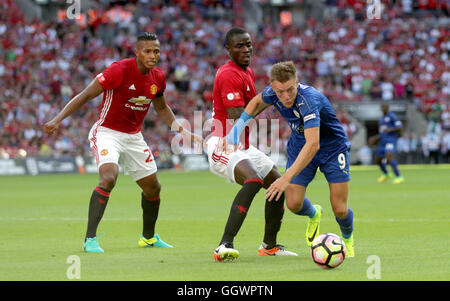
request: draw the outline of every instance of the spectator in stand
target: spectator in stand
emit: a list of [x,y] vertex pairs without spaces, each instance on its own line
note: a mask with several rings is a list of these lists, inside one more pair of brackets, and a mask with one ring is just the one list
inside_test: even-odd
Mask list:
[[404,131],[397,141],[397,145],[398,157],[399,164],[404,164],[409,163],[410,144],[410,140],[408,136],[408,133],[405,132]]
[[340,107],[339,106],[336,112],[337,117],[342,125],[344,130],[346,133],[349,140],[353,137],[353,134],[357,131],[356,126],[354,123],[345,111]]
[[446,131],[450,131],[450,106],[449,106],[442,112],[441,117],[442,129]]
[[428,138],[427,133],[425,130],[420,137],[421,153],[421,163],[429,163],[430,155],[428,148]]
[[433,127],[428,131],[427,136],[427,149],[429,153],[429,161],[426,163],[431,163],[432,160],[435,164],[439,164],[440,147],[440,142],[441,144],[439,132],[436,125],[436,127]]
[[416,133],[414,132],[412,132],[410,138],[410,162],[413,163],[420,163],[421,158],[420,151],[421,145]]
[[357,153],[357,155],[358,163],[362,165],[368,165],[372,163],[372,152],[370,148],[370,147],[366,144],[360,148]]
[[389,101],[393,100],[394,96],[394,87],[393,85],[388,78],[383,76],[381,79],[381,85],[380,83],[382,97],[381,98],[385,101]]
[[450,130],[446,130],[446,131],[442,138],[441,152],[442,154],[444,164],[445,163],[450,163]]

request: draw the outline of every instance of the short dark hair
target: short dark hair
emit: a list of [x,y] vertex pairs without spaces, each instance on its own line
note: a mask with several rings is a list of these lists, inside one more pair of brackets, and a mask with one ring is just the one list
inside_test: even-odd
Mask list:
[[142,32],[144,33],[139,34],[137,38],[137,42],[142,41],[153,41],[158,40],[158,36],[156,34],[147,32]]
[[233,27],[226,33],[225,40],[225,45],[231,46],[231,42],[232,38],[236,35],[249,33],[244,29],[239,27]]

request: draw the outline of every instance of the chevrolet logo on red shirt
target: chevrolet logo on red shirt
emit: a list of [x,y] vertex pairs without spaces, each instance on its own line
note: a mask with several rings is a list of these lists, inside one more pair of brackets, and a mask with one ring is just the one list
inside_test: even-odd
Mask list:
[[148,99],[144,96],[140,96],[138,97],[131,98],[127,101],[137,104],[135,105],[140,105],[149,104],[152,100],[153,99]]

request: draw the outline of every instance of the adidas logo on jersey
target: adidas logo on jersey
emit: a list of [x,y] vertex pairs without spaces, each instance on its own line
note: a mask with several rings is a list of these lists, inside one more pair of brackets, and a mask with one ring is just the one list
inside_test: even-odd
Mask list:
[[133,83],[129,88],[129,90],[136,90],[135,86],[134,85]]

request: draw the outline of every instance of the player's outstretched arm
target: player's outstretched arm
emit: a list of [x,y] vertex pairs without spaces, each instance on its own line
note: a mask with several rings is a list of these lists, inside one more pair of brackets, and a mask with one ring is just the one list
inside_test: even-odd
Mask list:
[[265,110],[266,108],[270,106],[270,104],[265,103],[262,99],[262,93],[259,93],[248,103],[245,109],[245,112],[250,115],[254,117],[255,117]]
[[296,176],[309,164],[320,148],[320,127],[313,127],[304,130],[304,134],[306,142],[302,148],[295,161],[291,167],[285,172],[285,175],[290,181]]
[[270,105],[263,102],[261,93],[257,94],[247,105],[244,111],[236,121],[232,128],[228,134],[224,140],[223,138],[223,143],[225,143],[225,149],[227,143],[234,144],[232,145],[237,145],[239,141],[239,138],[242,132],[251,120],[259,114]]
[[299,153],[295,161],[289,169],[284,173],[282,177],[274,181],[271,185],[266,191],[266,199],[271,202],[274,197],[277,202],[281,195],[285,191],[292,179],[300,173],[311,161],[314,157],[318,151],[320,147],[320,127],[313,127],[304,130],[304,134],[306,142]]
[[377,143],[380,138],[380,135],[374,135],[376,136],[372,136],[368,139],[369,145],[373,145],[373,144]]
[[62,120],[63,120],[77,110],[86,103],[99,95],[104,91],[97,79],[94,79],[83,91],[70,100],[67,104],[54,118],[47,122],[43,125],[44,133],[51,134],[56,131],[60,124]]
[[154,108],[158,115],[172,130],[177,132],[192,139],[196,143],[203,145],[203,138],[187,130],[177,121],[173,112],[171,108],[167,104],[164,95],[154,98],[153,103]]

